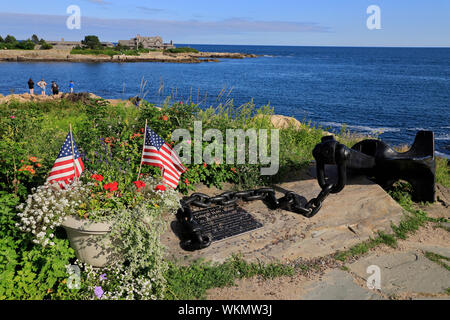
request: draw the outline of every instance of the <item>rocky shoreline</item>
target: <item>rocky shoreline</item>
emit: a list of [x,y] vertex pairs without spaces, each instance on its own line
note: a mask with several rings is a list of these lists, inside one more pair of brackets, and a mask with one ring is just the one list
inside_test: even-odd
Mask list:
[[156,62],[179,63],[219,62],[219,59],[235,59],[254,58],[259,56],[252,54],[234,53],[212,52],[184,53],[172,53],[157,51],[147,53],[143,53],[138,56],[118,55],[111,56],[105,55],[95,55],[71,54],[69,49],[53,49],[49,50],[0,50],[0,62],[88,62],[98,63],[103,62],[114,62],[118,63],[129,62]]

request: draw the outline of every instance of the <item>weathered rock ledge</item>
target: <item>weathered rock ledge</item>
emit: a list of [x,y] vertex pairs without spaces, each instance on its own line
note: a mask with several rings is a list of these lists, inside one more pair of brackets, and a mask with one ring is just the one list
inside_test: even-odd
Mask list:
[[115,62],[119,63],[126,62],[157,62],[182,63],[220,62],[218,59],[241,59],[258,57],[254,54],[233,53],[211,52],[187,53],[171,53],[156,51],[155,52],[143,53],[138,56],[118,55],[111,56],[105,55],[96,55],[70,54],[70,50],[65,49],[52,49],[50,50],[0,50],[0,61],[9,62],[20,62],[24,61],[45,62],[91,62],[95,63],[104,62]]

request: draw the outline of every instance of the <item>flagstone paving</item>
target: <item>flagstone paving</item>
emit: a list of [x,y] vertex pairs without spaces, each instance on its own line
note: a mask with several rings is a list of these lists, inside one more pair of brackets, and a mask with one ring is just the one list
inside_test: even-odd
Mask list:
[[[405,252],[397,252],[386,254],[373,254],[363,258],[356,262],[349,265],[350,272],[354,273],[354,275],[366,281],[371,274],[367,273],[367,268],[372,265],[377,265],[380,269],[380,274],[381,284],[380,292],[386,296],[398,295],[402,293],[413,293],[425,295],[430,294],[442,294],[448,288],[450,288],[450,272],[441,266],[425,257],[422,250],[412,250]],[[434,251],[446,252],[448,257],[450,257],[449,248],[442,248]]]
[[299,295],[298,299],[311,300],[379,300],[384,298],[374,290],[370,290],[366,287],[363,287],[357,284],[352,276],[348,272],[340,270],[330,270],[324,275],[320,281],[311,281],[306,284],[303,295]]
[[[444,228],[438,227],[436,223],[429,222],[405,240],[399,240],[396,247],[381,245],[355,261],[342,264],[335,264],[307,275],[299,273],[291,277],[283,277],[267,280],[256,277],[249,279],[238,280],[235,287],[215,288],[208,291],[208,299],[344,299],[429,299],[450,300],[450,295],[448,291],[450,287],[450,271],[442,265],[428,259],[425,254],[430,252],[450,259],[450,232]],[[380,289],[368,289],[367,281],[373,271],[368,273],[368,266],[379,266],[380,272]],[[440,204],[436,202],[433,206],[436,211],[446,214],[446,206],[439,208]],[[440,259],[441,263],[449,262],[444,259]]]

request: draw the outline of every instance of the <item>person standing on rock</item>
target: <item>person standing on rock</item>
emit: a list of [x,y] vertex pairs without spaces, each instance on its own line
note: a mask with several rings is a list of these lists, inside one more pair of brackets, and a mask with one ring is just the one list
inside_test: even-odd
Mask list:
[[69,84],[70,92],[71,93],[75,92],[74,91],[74,82],[71,80]]
[[37,84],[42,90],[42,95],[44,96],[46,95],[46,91],[45,93],[47,83],[43,80],[45,79],[40,79],[42,80],[37,83]]
[[28,81],[28,86],[30,91],[30,95],[34,95],[34,83],[31,77]]
[[53,96],[55,96],[59,94],[59,88],[55,81],[52,81],[51,89],[52,91]]

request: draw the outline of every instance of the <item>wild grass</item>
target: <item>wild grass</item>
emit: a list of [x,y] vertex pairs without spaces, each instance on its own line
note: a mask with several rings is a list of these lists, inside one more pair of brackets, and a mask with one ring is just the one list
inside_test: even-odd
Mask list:
[[167,299],[179,299],[183,300],[194,299],[205,299],[207,290],[212,288],[230,286],[234,285],[236,279],[249,278],[256,276],[260,276],[264,279],[270,279],[281,276],[290,276],[294,275],[294,268],[280,263],[274,263],[266,264],[259,262],[247,262],[238,256],[234,256],[222,264],[214,264],[210,262],[197,261],[188,266],[180,266],[173,263],[170,264],[166,277],[168,284],[168,294]]
[[450,160],[438,157],[436,159],[436,182],[439,183],[448,188],[450,188],[450,172],[449,161]]
[[[450,271],[450,257],[446,257],[432,252],[425,252],[425,257],[434,262],[438,264],[449,271]],[[450,288],[446,290],[448,291]]]

